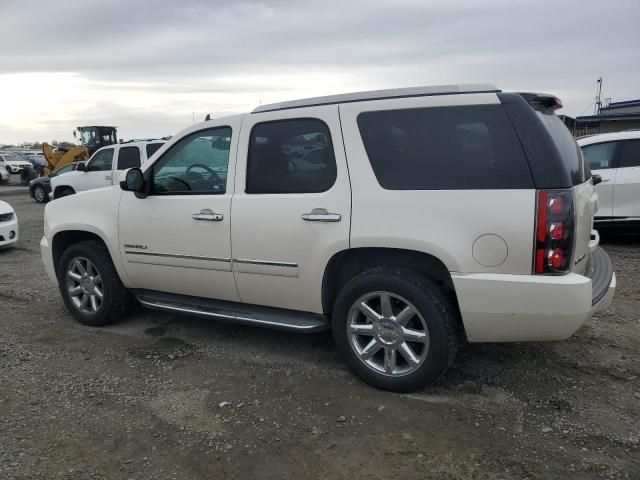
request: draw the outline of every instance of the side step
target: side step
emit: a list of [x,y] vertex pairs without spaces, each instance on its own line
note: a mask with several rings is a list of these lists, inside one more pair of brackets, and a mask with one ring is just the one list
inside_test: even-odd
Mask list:
[[329,329],[330,325],[327,316],[306,312],[224,301],[144,290],[132,290],[141,305],[151,309],[175,313],[216,319],[232,323],[250,325],[279,330],[303,333],[312,333]]

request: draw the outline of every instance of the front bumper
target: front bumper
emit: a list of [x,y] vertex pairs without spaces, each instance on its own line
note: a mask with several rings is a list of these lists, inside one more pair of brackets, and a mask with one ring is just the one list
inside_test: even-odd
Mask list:
[[0,249],[9,248],[14,246],[17,242],[19,238],[19,229],[17,217],[16,218],[15,213],[13,219],[7,222],[0,222]]
[[[605,309],[611,304],[616,286],[616,278],[608,255],[598,247],[592,254],[594,261],[590,260],[586,275],[570,274],[558,276],[491,274],[452,274],[467,339],[472,342],[503,342],[563,340],[571,336],[595,313]],[[609,271],[610,275],[601,275],[602,269]]]
[[55,270],[51,246],[46,236],[43,236],[41,240],[40,245],[41,255],[45,271],[47,275],[53,283],[57,284],[57,280]]

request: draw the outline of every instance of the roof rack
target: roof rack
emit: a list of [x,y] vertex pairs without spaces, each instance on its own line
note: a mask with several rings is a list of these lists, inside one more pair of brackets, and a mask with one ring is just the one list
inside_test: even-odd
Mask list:
[[463,84],[459,85],[447,85],[416,87],[367,91],[333,95],[281,102],[259,106],[251,112],[254,113],[323,105],[324,105],[393,98],[460,94],[483,93],[496,93],[501,91],[495,85],[489,84]]

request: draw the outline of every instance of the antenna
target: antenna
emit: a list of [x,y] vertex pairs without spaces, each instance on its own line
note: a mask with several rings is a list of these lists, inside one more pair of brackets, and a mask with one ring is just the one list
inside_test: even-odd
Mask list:
[[597,94],[595,98],[594,114],[596,115],[600,114],[600,110],[602,105],[601,99],[602,87],[603,80],[601,76],[597,81]]

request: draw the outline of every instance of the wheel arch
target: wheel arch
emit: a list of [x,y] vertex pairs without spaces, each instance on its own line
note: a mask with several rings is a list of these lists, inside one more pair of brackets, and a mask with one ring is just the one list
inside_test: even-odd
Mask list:
[[97,233],[85,230],[63,230],[54,234],[52,241],[52,253],[54,268],[57,274],[58,271],[60,259],[67,248],[74,244],[81,242],[81,241],[92,240],[99,242],[105,246],[109,252],[113,262],[113,257],[104,238]]
[[413,271],[430,279],[442,288],[445,294],[458,313],[460,334],[464,334],[464,328],[462,323],[458,301],[451,275],[444,262],[435,256],[427,253],[413,250],[381,247],[362,247],[343,250],[334,254],[325,267],[322,285],[322,304],[324,313],[331,314],[335,302],[340,292],[346,283],[360,273],[375,267],[386,266],[405,268]]
[[74,188],[68,185],[59,185],[61,186],[56,186],[54,190],[53,189],[54,197],[55,198],[57,198],[58,194],[62,191],[67,189],[71,190],[74,195],[76,192]]

